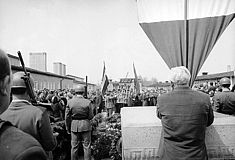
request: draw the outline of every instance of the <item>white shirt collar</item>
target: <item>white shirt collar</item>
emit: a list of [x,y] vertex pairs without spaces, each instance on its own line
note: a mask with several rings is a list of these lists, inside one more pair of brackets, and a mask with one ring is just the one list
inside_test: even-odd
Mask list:
[[31,103],[29,101],[21,99],[16,99],[18,100],[12,100],[12,102],[24,102],[31,105]]

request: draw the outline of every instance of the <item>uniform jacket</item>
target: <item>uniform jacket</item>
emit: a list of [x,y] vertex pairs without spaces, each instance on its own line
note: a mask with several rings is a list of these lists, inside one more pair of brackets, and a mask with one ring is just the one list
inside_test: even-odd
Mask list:
[[68,106],[66,109],[65,117],[66,125],[66,129],[69,131],[76,132],[91,131],[92,128],[91,125],[90,121],[93,117],[92,105],[90,100],[84,98],[83,96],[77,95],[78,96],[74,96],[73,99],[69,100],[68,102]]
[[210,102],[209,96],[203,93],[197,92],[199,91],[194,91],[190,88],[186,86],[180,86],[182,87],[177,87],[171,92],[162,95],[158,97],[158,116],[161,120],[163,128],[163,146],[160,147],[161,149],[160,159],[169,160],[191,160],[203,160],[207,158],[207,153],[205,143],[205,133],[206,127],[212,124],[214,117]]
[[24,100],[21,100],[17,101],[12,101],[10,105],[6,111],[0,117],[4,120],[9,121],[14,125],[23,131],[31,135],[38,140],[44,149],[44,150],[49,151],[53,150],[56,146],[56,139],[54,138],[49,119],[46,109],[37,107],[30,104],[28,101]]
[[231,115],[235,115],[235,92],[225,91],[223,92],[219,92],[214,95],[213,100],[213,106],[215,110],[216,111],[222,113]]
[[106,96],[105,99],[105,107],[108,109],[114,108],[115,107],[114,102],[114,97],[110,96]]
[[103,103],[103,99],[102,95],[96,95],[95,98],[95,104],[96,108],[103,108],[103,105],[102,107]]
[[5,122],[0,119],[0,159],[3,160],[46,160],[47,158],[46,154],[41,146],[37,140],[30,135],[22,131],[17,128],[12,126],[10,122]]

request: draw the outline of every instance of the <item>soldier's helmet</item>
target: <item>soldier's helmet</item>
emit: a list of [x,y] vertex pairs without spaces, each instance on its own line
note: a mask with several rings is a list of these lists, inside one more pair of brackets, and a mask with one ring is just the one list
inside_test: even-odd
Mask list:
[[[24,78],[25,78],[25,73],[23,72],[17,72],[13,74],[12,87],[12,89],[22,88],[23,89],[25,88],[26,90],[26,86]],[[33,88],[33,80],[30,76],[30,82]]]
[[77,86],[75,89],[75,93],[84,93],[85,91],[85,87],[83,86]]
[[225,77],[220,80],[220,85],[230,85],[231,83],[229,78]]

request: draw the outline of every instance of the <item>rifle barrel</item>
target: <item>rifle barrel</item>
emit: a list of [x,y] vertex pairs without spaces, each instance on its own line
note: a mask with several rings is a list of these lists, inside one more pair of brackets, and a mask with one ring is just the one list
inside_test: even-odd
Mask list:
[[20,51],[16,52],[18,53],[19,59],[21,63],[23,69],[26,75],[27,75],[27,71],[26,71],[24,62]]

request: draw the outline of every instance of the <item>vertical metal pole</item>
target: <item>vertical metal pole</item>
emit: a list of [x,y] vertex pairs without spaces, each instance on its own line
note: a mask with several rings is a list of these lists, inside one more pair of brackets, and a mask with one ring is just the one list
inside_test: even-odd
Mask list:
[[60,88],[62,91],[63,87],[63,77],[60,81]]
[[88,98],[88,94],[87,96],[88,90],[87,92],[88,86],[88,81],[87,83],[88,79],[88,76],[86,76],[86,80],[85,93],[85,98]]
[[186,64],[185,64],[188,69],[189,69],[188,66],[189,68],[188,64],[189,66],[188,61],[188,35],[189,37],[188,32],[188,19],[187,21],[188,17],[188,0],[184,0],[184,34],[185,38],[184,36],[185,40],[185,54]]

